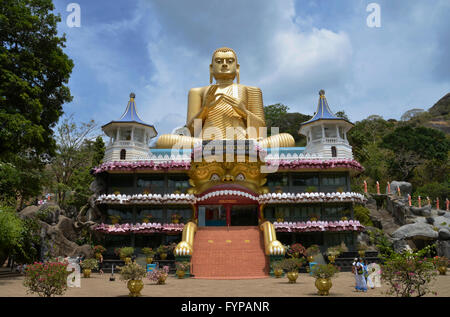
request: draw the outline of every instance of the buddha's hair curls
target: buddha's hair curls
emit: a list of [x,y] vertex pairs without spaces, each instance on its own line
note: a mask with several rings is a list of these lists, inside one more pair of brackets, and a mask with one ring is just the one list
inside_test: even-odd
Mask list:
[[213,54],[212,57],[212,61],[211,63],[215,62],[214,61],[214,55],[215,57],[216,53],[221,52],[232,52],[234,55],[236,61],[236,65],[238,61],[237,59],[237,55],[236,53],[233,49],[226,47],[222,47],[217,49],[216,49]]

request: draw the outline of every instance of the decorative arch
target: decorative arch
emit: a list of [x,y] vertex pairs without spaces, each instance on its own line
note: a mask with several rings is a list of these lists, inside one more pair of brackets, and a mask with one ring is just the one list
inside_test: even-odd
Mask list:
[[126,160],[126,150],[124,149],[123,148],[120,152],[120,159],[122,160]]
[[332,146],[331,149],[332,157],[337,157],[337,150],[335,146]]

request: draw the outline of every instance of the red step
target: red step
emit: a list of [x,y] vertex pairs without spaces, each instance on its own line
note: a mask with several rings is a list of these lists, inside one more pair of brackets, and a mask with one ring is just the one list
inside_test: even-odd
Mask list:
[[192,272],[196,278],[209,279],[241,279],[264,278],[268,277],[269,269],[269,260],[264,251],[264,244],[262,234],[258,227],[250,226],[236,226],[234,227],[200,227],[195,235],[194,242],[194,250],[192,258]]

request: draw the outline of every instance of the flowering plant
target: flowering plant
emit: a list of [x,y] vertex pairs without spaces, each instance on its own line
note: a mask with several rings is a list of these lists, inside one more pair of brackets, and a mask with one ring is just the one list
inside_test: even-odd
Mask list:
[[332,264],[322,264],[324,265],[319,265],[315,266],[313,272],[313,276],[316,278],[322,278],[327,279],[332,277],[339,272],[339,268]]
[[95,245],[93,249],[94,253],[98,253],[103,254],[105,251],[106,253],[106,248],[105,248],[101,245]]
[[176,265],[176,269],[180,271],[186,271],[188,270],[190,266],[190,262],[184,261],[182,262],[177,262]]
[[442,267],[447,267],[449,265],[449,261],[446,257],[442,257],[436,256],[432,259],[433,265],[434,263],[435,268]]
[[53,295],[63,295],[67,289],[67,276],[72,273],[67,270],[67,263],[55,262],[42,263],[35,262],[35,263],[27,266],[24,285],[29,293],[35,293],[41,296],[50,297]]
[[289,259],[285,259],[281,260],[281,267],[287,272],[298,272],[299,268],[304,264],[304,258],[287,258]]
[[400,253],[392,252],[381,267],[381,278],[388,284],[389,288],[386,294],[404,297],[408,297],[415,296],[420,297],[430,293],[438,294],[430,289],[429,285],[435,278],[437,274],[432,259],[425,257],[430,251],[432,246],[428,246],[418,252],[407,251]]
[[306,250],[304,246],[299,243],[293,243],[287,250],[287,254],[291,256],[292,257],[297,257],[297,258],[302,255],[305,255]]
[[157,282],[157,284],[164,284],[166,278],[167,278],[169,270],[169,266],[165,266],[161,269],[155,269],[148,274],[148,278],[153,281]]
[[131,257],[134,253],[134,248],[132,247],[124,247],[120,249],[120,256],[123,258]]

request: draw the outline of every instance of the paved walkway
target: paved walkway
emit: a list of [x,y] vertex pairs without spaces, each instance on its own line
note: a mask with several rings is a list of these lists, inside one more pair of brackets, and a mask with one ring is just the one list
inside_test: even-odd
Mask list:
[[[148,279],[144,279],[144,287],[141,292],[143,296],[156,297],[280,297],[293,297],[318,296],[314,283],[314,278],[303,272],[299,277],[296,284],[289,284],[286,277],[278,279],[272,278],[245,280],[213,280],[191,279],[179,279],[169,275],[165,285],[158,285]],[[87,279],[81,278],[81,288],[70,288],[64,296],[79,297],[107,297],[128,296],[128,291],[125,282],[119,280],[117,275],[114,282],[109,281],[109,274],[101,275],[94,273]],[[349,297],[376,297],[385,296],[386,287],[376,288],[365,293],[355,292],[353,275],[348,272],[341,272],[332,280],[333,286],[330,291],[330,296]],[[0,297],[11,297],[34,296],[26,294],[26,288],[22,285],[23,277],[0,278]],[[433,288],[437,291],[439,297],[450,297],[450,275],[438,276]]]

